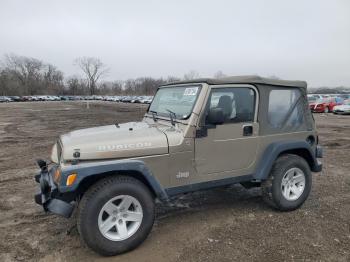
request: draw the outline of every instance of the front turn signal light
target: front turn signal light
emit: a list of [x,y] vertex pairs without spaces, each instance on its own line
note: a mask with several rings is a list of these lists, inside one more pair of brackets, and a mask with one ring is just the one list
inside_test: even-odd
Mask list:
[[77,174],[75,173],[73,173],[69,175],[67,179],[66,184],[67,186],[71,186],[75,181],[77,177]]

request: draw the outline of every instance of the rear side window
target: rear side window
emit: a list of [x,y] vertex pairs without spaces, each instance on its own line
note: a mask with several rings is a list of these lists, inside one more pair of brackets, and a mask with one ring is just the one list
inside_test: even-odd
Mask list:
[[268,118],[269,124],[274,128],[281,128],[287,126],[295,127],[300,125],[303,120],[302,108],[299,103],[301,96],[301,92],[297,89],[286,89],[282,90],[271,90],[269,95]]

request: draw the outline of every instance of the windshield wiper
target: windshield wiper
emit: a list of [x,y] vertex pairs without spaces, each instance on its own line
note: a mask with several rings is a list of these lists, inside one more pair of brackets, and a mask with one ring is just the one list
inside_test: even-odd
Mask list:
[[152,113],[152,117],[155,123],[157,121],[157,117],[156,119],[157,112],[152,110],[150,110],[148,111]]
[[168,109],[165,110],[169,112],[169,114],[171,122],[172,125],[175,126],[176,114],[176,113]]

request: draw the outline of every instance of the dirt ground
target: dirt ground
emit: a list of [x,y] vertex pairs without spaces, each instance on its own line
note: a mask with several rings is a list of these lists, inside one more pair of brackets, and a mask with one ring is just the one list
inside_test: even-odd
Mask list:
[[122,104],[105,102],[90,102],[90,109],[86,108],[86,102],[44,102],[40,103],[22,103],[0,104],[0,261],[129,261],[307,261],[350,261],[350,116],[336,116],[332,114],[315,114],[321,143],[324,147],[324,168],[322,174],[314,174],[312,193],[302,208],[292,212],[283,213],[273,210],[262,201],[259,189],[246,190],[238,184],[229,188],[203,191],[185,195],[173,201],[171,205],[158,204],[155,226],[147,240],[137,249],[126,254],[110,258],[104,258],[94,253],[82,245],[73,218],[69,220],[44,213],[41,207],[34,203],[33,196],[37,188],[32,176],[38,171],[34,163],[36,158],[47,158],[58,135],[75,129],[140,119],[145,109],[143,105]]

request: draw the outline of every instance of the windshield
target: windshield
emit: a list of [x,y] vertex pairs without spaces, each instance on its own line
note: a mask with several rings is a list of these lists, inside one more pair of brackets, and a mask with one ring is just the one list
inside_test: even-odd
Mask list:
[[169,111],[173,112],[176,116],[177,119],[187,119],[190,115],[200,91],[200,86],[183,86],[179,87],[168,87],[160,88],[157,92],[150,107],[148,112],[161,116],[169,117]]

